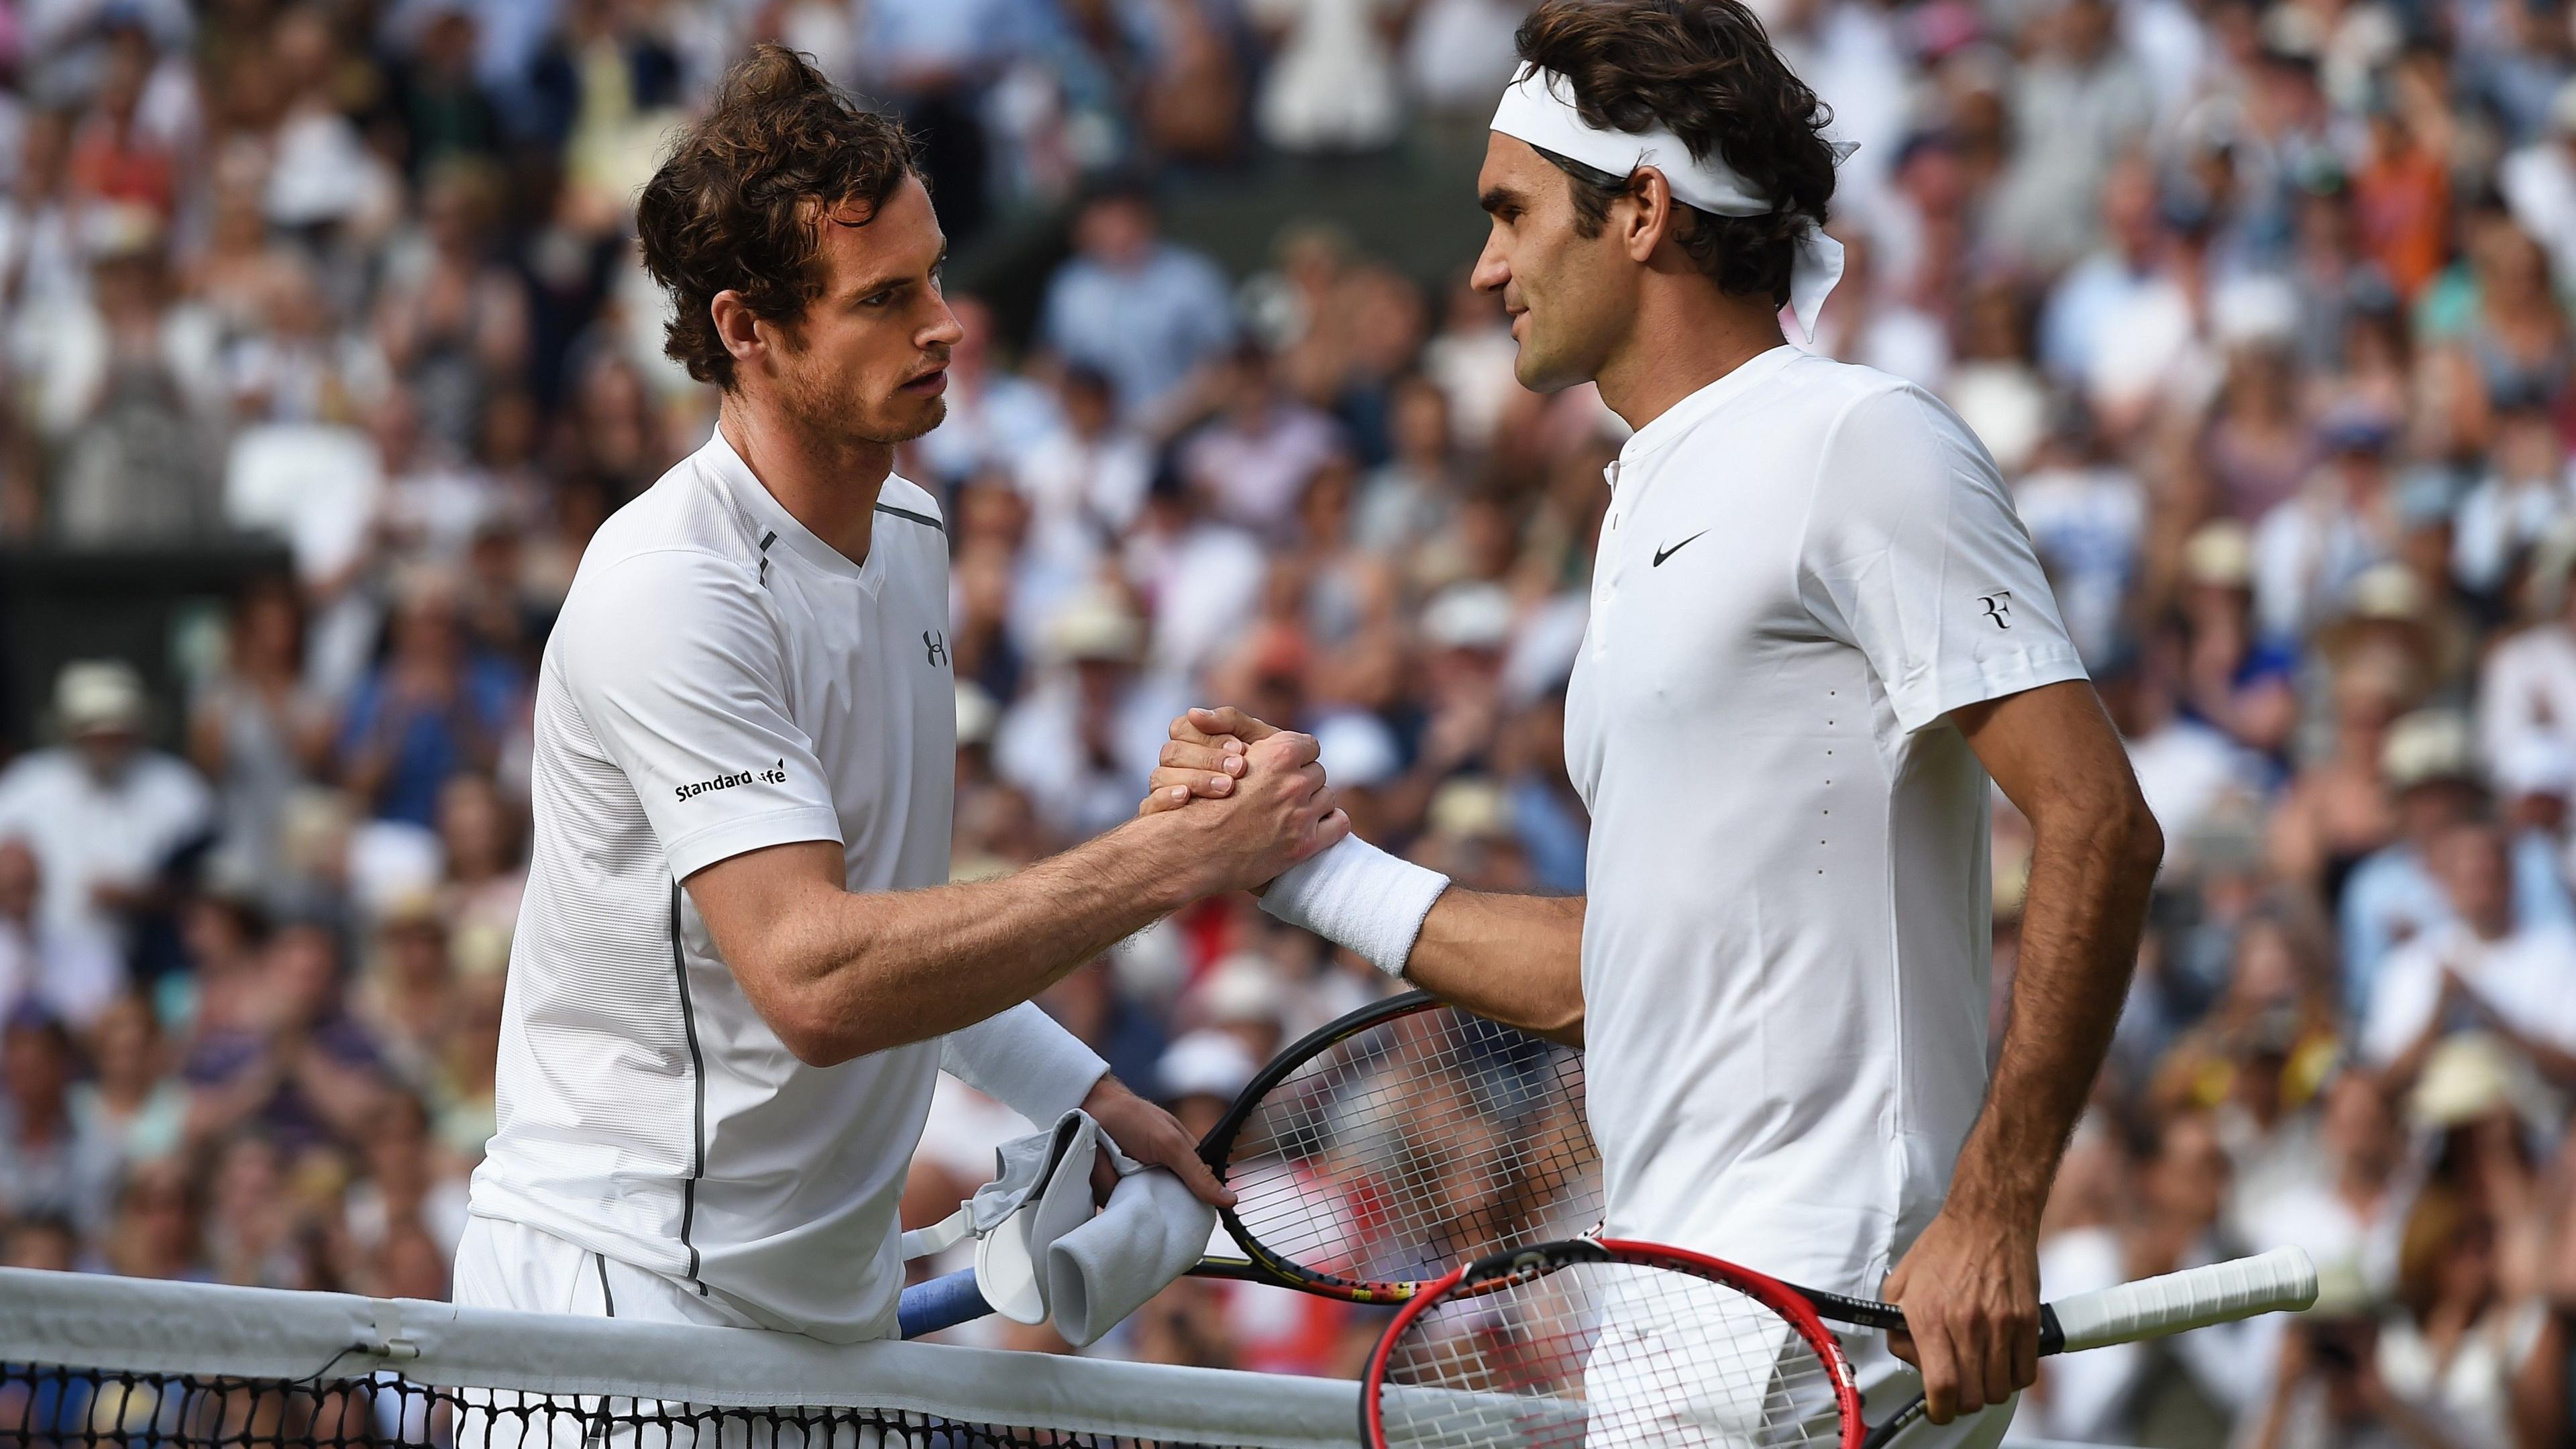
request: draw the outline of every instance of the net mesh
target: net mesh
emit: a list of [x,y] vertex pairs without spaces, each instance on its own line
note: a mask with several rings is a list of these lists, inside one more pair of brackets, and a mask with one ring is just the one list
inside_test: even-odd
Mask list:
[[1014,1449],[1018,1446],[1207,1446],[1211,1449],[1340,1449],[1357,1443],[1356,1384],[903,1342],[840,1345],[758,1331],[462,1309],[445,1304],[0,1270],[0,1449],[179,1449],[718,1449]]
[[1610,1446],[1682,1446],[1686,1449],[1769,1449],[1837,1445],[1844,1439],[1833,1372],[1813,1346],[1768,1306],[1723,1283],[1665,1269],[1611,1260],[1574,1263],[1469,1297],[1441,1300],[1414,1320],[1390,1348],[1380,1415],[1389,1449],[1605,1449]]
[[387,1374],[356,1381],[304,1382],[104,1371],[41,1365],[7,1365],[0,1372],[0,1449],[70,1449],[74,1446],[185,1446],[194,1449],[359,1449],[402,1445],[441,1449],[577,1449],[581,1446],[776,1449],[1015,1449],[1025,1446],[1149,1446],[1203,1442],[964,1421],[899,1409],[808,1407],[744,1409],[633,1397],[532,1394],[424,1386]]
[[1237,1134],[1224,1174],[1239,1196],[1235,1222],[1271,1253],[1346,1284],[1404,1282],[1439,1276],[1456,1264],[1499,1249],[1576,1236],[1599,1224],[1602,1200],[1598,1155],[1585,1118],[1581,1052],[1445,1006],[1430,1006],[1376,1024],[1314,1056],[1267,1094]]

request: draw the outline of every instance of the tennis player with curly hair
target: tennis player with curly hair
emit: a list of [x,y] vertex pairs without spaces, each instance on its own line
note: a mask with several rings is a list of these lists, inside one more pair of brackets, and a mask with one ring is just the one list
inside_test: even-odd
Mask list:
[[1085,1106],[1133,1157],[1170,1166],[1211,1200],[1225,1197],[1178,1123],[1107,1076],[1101,1060],[1028,1001],[1075,966],[1192,897],[1267,879],[1345,831],[1302,736],[1265,744],[1263,784],[1227,810],[1140,821],[1002,880],[948,885],[955,753],[946,527],[933,496],[891,472],[895,445],[936,427],[958,325],[940,291],[945,241],[903,132],[836,91],[802,58],[774,45],[757,48],[643,191],[637,221],[645,263],[674,300],[666,350],[721,395],[715,433],[594,536],[547,645],[535,703],[532,867],[509,966],[498,1078],[498,1131],[476,1173],[454,1281],[460,1303],[791,1330],[841,1342],[892,1334],[902,1277],[896,1205],[942,1065],[1042,1123]]
[[[1605,1161],[1608,1232],[1702,1251],[1808,1286],[1893,1300],[1912,1328],[1891,1347],[1919,1369],[1935,1428],[1905,1441],[1991,1445],[2036,1368],[2038,1217],[2122,1003],[2162,842],[1993,461],[1960,418],[1918,386],[1788,345],[1779,312],[1810,326],[1842,263],[1825,225],[1838,161],[1824,110],[1737,0],[1546,0],[1518,31],[1521,70],[1497,110],[1477,188],[1492,225],[1473,282],[1504,300],[1523,385],[1546,392],[1590,382],[1634,431],[1616,459],[1567,706],[1566,764],[1592,815],[1585,899],[1471,893],[1354,838],[1274,882],[1263,904],[1474,1011],[1586,1043],[1589,1115]],[[1178,720],[1144,816],[1184,815],[1261,782],[1266,725],[1228,708]],[[2010,1014],[1989,1073],[1989,790],[1999,786],[2037,832]],[[1916,1371],[1872,1343],[1855,1354],[1875,1414],[1912,1395]]]

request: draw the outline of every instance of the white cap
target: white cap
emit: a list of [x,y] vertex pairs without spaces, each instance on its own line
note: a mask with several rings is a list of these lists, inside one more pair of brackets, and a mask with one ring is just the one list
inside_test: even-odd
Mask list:
[[1058,657],[1071,661],[1096,661],[1132,663],[1140,656],[1144,641],[1144,626],[1122,598],[1105,590],[1090,590],[1073,597],[1049,624],[1048,642]]
[[2507,1048],[2494,1037],[2484,1032],[2466,1032],[2446,1038],[2434,1048],[2407,1103],[2408,1114],[2420,1127],[2446,1129],[2479,1119],[2512,1105],[2517,1067]]
[[2472,732],[2466,716],[2453,709],[2429,708],[2401,717],[2391,725],[2381,753],[2381,771],[2388,784],[2397,790],[2442,781],[2475,779],[2472,764]]
[[2501,748],[2491,766],[2491,780],[2500,794],[2508,796],[2541,796],[2566,797],[2576,792],[2576,754],[2556,735],[2530,729],[2514,737]]
[[1278,1025],[1286,998],[1277,978],[1277,967],[1266,957],[1250,952],[1239,952],[1220,960],[1194,994],[1198,1016],[1204,1021],[1215,1025],[1252,1023]]
[[141,729],[148,704],[141,675],[130,665],[118,660],[86,660],[67,664],[57,677],[54,702],[58,722],[65,735],[75,738],[109,732],[133,733]]
[[1502,651],[1511,639],[1514,610],[1508,592],[1500,585],[1482,582],[1468,582],[1451,585],[1435,595],[1424,610],[1422,624],[1424,638],[1438,648]]
[[2256,273],[2221,284],[2211,304],[2211,324],[2218,341],[2226,347],[2240,347],[2287,344],[2296,337],[2299,305],[2297,293],[2285,278]]
[[1312,733],[1318,745],[1320,760],[1329,781],[1336,786],[1373,787],[1395,777],[1401,767],[1401,753],[1392,730],[1376,715],[1367,711],[1352,710],[1333,713],[1315,724]]
[[1231,1033],[1205,1028],[1176,1039],[1159,1059],[1156,1074],[1161,1095],[1165,1101],[1198,1094],[1231,1100],[1242,1092],[1259,1069],[1249,1050]]

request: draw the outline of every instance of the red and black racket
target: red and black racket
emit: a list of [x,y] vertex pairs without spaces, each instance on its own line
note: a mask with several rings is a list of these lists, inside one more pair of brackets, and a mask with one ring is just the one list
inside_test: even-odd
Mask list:
[[[1488,1255],[1441,1280],[1405,1303],[1369,1361],[1361,1402],[1362,1432],[1369,1449],[1609,1449],[1613,1446],[1746,1449],[1797,1446],[1879,1449],[1924,1412],[1921,1397],[1877,1427],[1866,1424],[1854,1372],[1830,1324],[1879,1332],[1904,1326],[1894,1305],[1795,1287],[1729,1263],[1679,1249],[1624,1240],[1575,1240]],[[2093,1348],[2313,1304],[2317,1277],[2305,1254],[2293,1248],[2120,1285],[2042,1308],[2041,1354]]]

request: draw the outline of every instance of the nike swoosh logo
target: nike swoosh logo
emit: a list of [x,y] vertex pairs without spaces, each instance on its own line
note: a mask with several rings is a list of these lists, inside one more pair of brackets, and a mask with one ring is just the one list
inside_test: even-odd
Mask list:
[[1707,530],[1702,530],[1670,546],[1658,549],[1653,556],[1651,566],[1660,567],[1663,562],[1691,542],[1704,535]]

